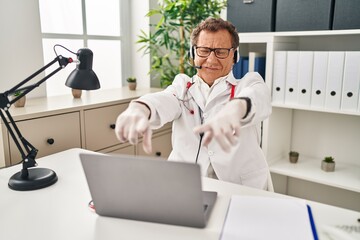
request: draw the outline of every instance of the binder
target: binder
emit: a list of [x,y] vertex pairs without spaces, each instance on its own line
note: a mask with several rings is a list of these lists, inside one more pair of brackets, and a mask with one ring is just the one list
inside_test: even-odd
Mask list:
[[265,81],[265,71],[266,61],[266,57],[265,53],[259,52],[249,52],[249,72],[258,72],[262,77]]
[[327,109],[336,110],[340,110],[341,93],[342,87],[342,83],[344,66],[345,52],[344,52],[338,51],[340,52],[329,52],[328,66],[327,79],[326,91],[325,104],[325,108]]
[[285,85],[286,89],[285,94],[285,104],[297,104],[298,102],[298,77],[299,57],[299,52],[297,51],[288,51],[287,54],[286,75],[286,80]]
[[327,79],[328,57],[329,53],[325,51],[321,52],[319,51],[315,51],[314,53],[313,68],[312,84],[311,97],[311,107],[314,108],[323,108],[325,105],[326,85]]
[[246,74],[247,72],[248,74],[249,68],[249,57],[243,57],[242,62],[242,71],[241,78],[245,76]]
[[274,71],[273,75],[272,94],[272,102],[275,103],[284,103],[285,95],[285,88],[286,70],[287,56],[287,52],[285,51],[275,51],[274,54]]
[[242,64],[241,60],[242,58],[241,56],[240,59],[237,63],[233,65],[233,70],[232,68],[233,74],[233,75],[235,78],[236,79],[240,79],[242,74]]
[[236,64],[233,65],[233,74],[236,79],[241,79],[248,71],[249,57],[245,56],[241,56],[239,60]]
[[315,223],[310,206],[304,200],[298,199],[261,197],[259,196],[246,196],[234,195],[231,199],[220,239],[225,240],[251,239],[255,240],[266,239],[287,240],[289,239],[296,240],[309,240],[311,239],[318,240],[318,236]]
[[352,51],[350,52],[345,52],[345,59],[343,79],[342,95],[341,102],[341,110],[350,111],[357,111],[358,104],[359,100],[360,78],[360,51]]
[[304,105],[308,107],[310,106],[311,100],[311,87],[312,83],[313,65],[313,55],[314,55],[312,51],[300,51],[299,54],[298,76],[298,87],[299,85],[298,94],[298,102],[300,105]]

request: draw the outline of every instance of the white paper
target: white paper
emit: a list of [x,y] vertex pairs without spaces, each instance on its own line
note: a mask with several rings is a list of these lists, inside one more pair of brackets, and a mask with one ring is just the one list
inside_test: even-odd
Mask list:
[[255,240],[271,239],[282,240],[301,240],[314,239],[309,218],[306,202],[299,199],[287,199],[253,196],[232,196],[222,233],[221,240],[236,240],[240,239]]

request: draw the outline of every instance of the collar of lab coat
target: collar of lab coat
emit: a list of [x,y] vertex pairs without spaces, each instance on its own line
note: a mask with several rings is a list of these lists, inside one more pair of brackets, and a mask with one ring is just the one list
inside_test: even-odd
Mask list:
[[189,93],[191,94],[195,101],[202,111],[204,111],[206,106],[209,106],[213,100],[217,97],[221,95],[229,95],[230,97],[231,85],[233,85],[237,86],[238,82],[238,81],[233,75],[232,71],[230,71],[230,73],[226,76],[224,81],[219,82],[212,91],[208,98],[205,107],[203,101],[203,97],[198,85],[200,83],[197,81],[203,81],[200,77],[196,75],[193,77],[194,81],[194,86],[190,88],[189,89]]

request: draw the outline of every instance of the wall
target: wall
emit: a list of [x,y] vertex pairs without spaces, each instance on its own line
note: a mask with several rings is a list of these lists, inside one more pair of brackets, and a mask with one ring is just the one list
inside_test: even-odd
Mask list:
[[150,76],[148,73],[150,69],[150,55],[143,55],[143,51],[137,51],[141,46],[136,43],[138,37],[141,33],[141,29],[142,30],[149,33],[149,18],[145,16],[149,10],[149,1],[139,0],[132,0],[130,4],[131,12],[131,44],[130,44],[132,59],[132,71],[133,75],[137,78],[138,82],[138,87],[150,87]]
[[[0,50],[1,54],[0,63],[0,93],[8,90],[43,66],[43,56],[40,24],[38,0],[0,0],[0,27],[1,31],[0,44]],[[44,84],[27,95],[29,97],[46,96],[46,91]],[[39,77],[30,82],[33,82],[45,75],[40,73]]]

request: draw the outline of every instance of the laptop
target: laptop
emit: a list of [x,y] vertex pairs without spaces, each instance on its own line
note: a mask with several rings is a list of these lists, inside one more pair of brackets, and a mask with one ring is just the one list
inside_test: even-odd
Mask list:
[[205,228],[217,196],[217,192],[206,192],[202,190],[200,166],[196,164],[169,161],[159,158],[144,157],[124,155],[104,155],[93,153],[80,153],[80,157],[91,195],[96,213],[102,216],[112,217],[168,224],[200,228]]

